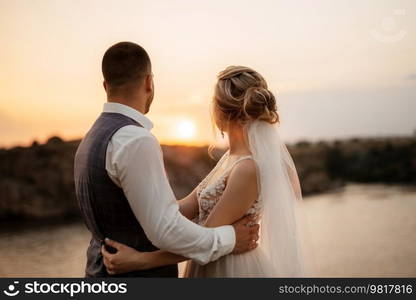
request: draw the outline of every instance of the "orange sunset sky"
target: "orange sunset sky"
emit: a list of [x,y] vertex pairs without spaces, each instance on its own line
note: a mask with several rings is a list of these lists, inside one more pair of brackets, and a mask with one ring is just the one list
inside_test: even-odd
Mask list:
[[155,124],[153,132],[163,143],[205,144],[214,141],[210,123],[209,106],[217,73],[229,65],[247,65],[259,71],[267,80],[272,91],[276,92],[282,121],[282,132],[287,141],[328,139],[358,136],[409,135],[416,129],[416,35],[416,1],[404,1],[373,0],[355,1],[348,0],[248,1],[185,1],[31,0],[0,0],[0,147],[29,144],[35,139],[43,142],[50,135],[59,135],[66,139],[81,138],[99,113],[105,100],[100,65],[103,52],[114,43],[126,40],[138,43],[147,50],[152,60],[156,88],[155,101],[148,116]]

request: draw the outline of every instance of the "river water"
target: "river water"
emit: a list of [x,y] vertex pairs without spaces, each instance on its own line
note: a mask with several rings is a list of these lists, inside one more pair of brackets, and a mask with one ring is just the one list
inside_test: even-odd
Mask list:
[[[351,184],[337,191],[305,198],[305,206],[311,239],[312,250],[319,277],[416,277],[416,188],[397,186]],[[82,277],[85,260],[85,251],[89,241],[89,235],[82,223],[72,223],[68,224],[8,231],[3,229],[0,235],[0,277]]]

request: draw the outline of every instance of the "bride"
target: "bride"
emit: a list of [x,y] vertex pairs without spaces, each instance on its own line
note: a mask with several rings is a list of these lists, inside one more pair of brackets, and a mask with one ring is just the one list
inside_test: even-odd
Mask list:
[[[211,227],[231,224],[247,214],[257,214],[260,224],[260,236],[257,249],[241,254],[229,254],[205,265],[199,265],[193,261],[187,261],[185,277],[296,277],[305,276],[305,257],[303,251],[302,223],[300,218],[301,190],[295,166],[285,145],[280,138],[277,125],[279,120],[275,97],[268,89],[267,84],[263,77],[251,68],[239,66],[231,66],[219,73],[213,100],[213,111],[215,123],[222,134],[227,133],[229,141],[229,149],[222,157],[214,168],[190,195],[179,201],[181,214],[201,225]],[[188,260],[188,258],[161,250],[153,252],[139,252],[127,246],[111,240],[105,242],[118,250],[113,255],[102,248],[105,264],[109,273],[114,275],[135,270],[155,268]]]

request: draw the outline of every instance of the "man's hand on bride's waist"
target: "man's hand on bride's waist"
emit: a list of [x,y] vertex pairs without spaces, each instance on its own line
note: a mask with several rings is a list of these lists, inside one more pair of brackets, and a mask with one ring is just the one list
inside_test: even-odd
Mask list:
[[232,253],[237,254],[243,253],[254,249],[258,246],[257,242],[259,238],[259,230],[260,226],[256,222],[258,221],[259,215],[257,214],[253,214],[245,217],[232,224],[234,228],[236,237],[236,243]]

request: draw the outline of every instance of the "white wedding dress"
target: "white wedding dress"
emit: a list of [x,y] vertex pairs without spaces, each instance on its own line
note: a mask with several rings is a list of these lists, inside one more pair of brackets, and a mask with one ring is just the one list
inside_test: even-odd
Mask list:
[[196,191],[199,205],[199,215],[195,220],[198,224],[203,225],[214,207],[221,197],[226,187],[228,177],[232,169],[240,162],[246,159],[251,159],[256,163],[258,174],[259,197],[246,213],[260,213],[260,233],[259,246],[254,250],[241,254],[229,254],[205,265],[199,265],[193,261],[188,261],[185,270],[185,277],[296,277],[305,276],[305,259],[303,253],[303,238],[299,212],[301,196],[299,183],[295,167],[286,147],[279,137],[277,126],[261,121],[255,121],[246,127],[249,144],[252,155],[232,159],[228,151],[224,154],[215,167],[198,186]]
[[[190,260],[186,265],[185,277],[262,277],[270,273],[266,260],[266,256],[262,254],[262,250],[259,248],[244,254],[231,254],[224,256],[217,260],[206,265],[202,266]],[[225,189],[228,177],[233,167],[241,161],[247,159],[253,159],[249,156],[241,157],[232,162],[229,159],[229,152],[226,152],[216,166],[200,184],[197,188],[197,195],[199,206],[199,217],[195,220],[198,224],[203,225],[214,207],[221,197]],[[261,209],[261,200],[257,199],[246,214],[259,213]]]

